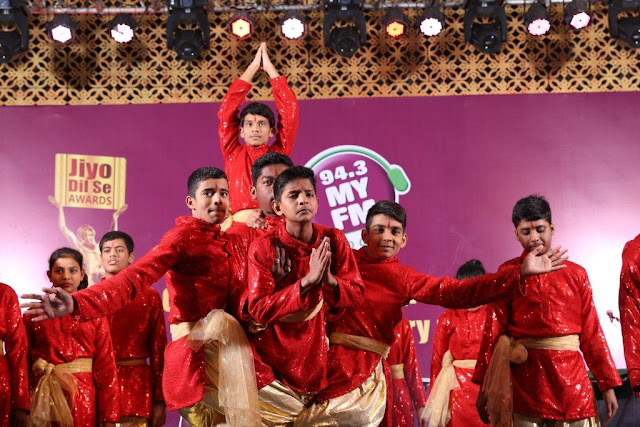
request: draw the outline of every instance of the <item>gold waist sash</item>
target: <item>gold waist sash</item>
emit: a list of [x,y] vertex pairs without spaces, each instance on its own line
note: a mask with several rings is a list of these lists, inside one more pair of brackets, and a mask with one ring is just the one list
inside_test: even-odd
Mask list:
[[117,360],[116,363],[117,366],[137,366],[144,365],[148,364],[146,358],[130,358],[132,359],[127,359]]
[[542,349],[556,351],[577,351],[580,345],[579,336],[574,334],[565,336],[541,338],[523,338],[516,340],[504,335],[500,337],[494,349],[485,377],[482,388],[487,397],[487,410],[489,414],[492,426],[511,426],[512,420],[513,402],[510,363],[524,363],[527,358],[527,349]]
[[377,354],[385,358],[388,356],[390,350],[390,346],[386,344],[371,338],[335,332],[329,333],[329,341],[333,344],[340,344],[353,349],[369,351]]
[[253,212],[258,209],[245,209],[228,216],[221,225],[221,231],[225,231],[230,228],[233,223],[236,222],[246,223],[249,217]]
[[429,427],[445,427],[451,418],[450,401],[450,396],[451,390],[459,388],[459,384],[456,378],[454,367],[469,369],[475,368],[476,360],[465,359],[463,360],[454,360],[450,350],[443,355],[441,369],[431,388],[429,396],[422,418],[427,422]]
[[71,362],[55,365],[50,363],[40,357],[32,366],[32,372],[42,375],[31,398],[31,422],[35,425],[49,425],[55,421],[62,426],[74,426],[74,421],[64,391],[68,393],[72,401],[77,391],[77,385],[73,373],[92,372],[92,358],[79,358]]
[[[323,306],[323,298],[314,308],[303,311],[293,313],[289,314],[278,320],[279,322],[290,323],[298,323],[310,320],[312,319],[319,313]],[[267,329],[268,325],[259,324],[253,320],[251,320],[248,325],[248,331],[253,334],[259,333]]]
[[398,364],[390,365],[391,375],[393,379],[403,379],[405,378],[404,371],[404,364],[400,363],[402,364]]

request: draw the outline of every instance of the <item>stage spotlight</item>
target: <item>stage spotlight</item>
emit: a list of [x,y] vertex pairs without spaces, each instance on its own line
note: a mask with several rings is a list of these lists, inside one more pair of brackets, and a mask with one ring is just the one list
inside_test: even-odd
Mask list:
[[28,49],[28,41],[29,35],[27,17],[26,2],[19,0],[0,0],[0,39],[0,63],[8,63],[15,55]]
[[406,17],[398,7],[391,7],[383,18],[383,27],[385,32],[388,37],[395,38],[399,38],[403,36],[407,33],[408,27],[408,22]]
[[135,33],[135,29],[138,25],[131,15],[124,14],[117,14],[108,24],[107,26],[109,33],[114,40],[119,43],[129,43],[134,37]]
[[[362,7],[365,0],[325,0],[324,4],[325,8],[325,13],[323,25],[324,41],[326,47],[329,47],[342,56],[349,57],[353,55],[361,45],[366,42],[366,23]],[[340,23],[340,26],[336,26],[335,23]]]
[[75,37],[77,24],[70,16],[65,14],[66,15],[56,15],[53,20],[48,23],[48,35],[55,41],[62,44],[66,44],[72,41]]
[[577,30],[582,29],[588,26],[592,19],[592,14],[585,0],[573,0],[565,9],[565,23],[569,25],[573,28]]
[[429,37],[436,36],[444,29],[445,25],[445,18],[439,7],[435,5],[426,7],[420,21],[420,30],[424,35]]
[[[506,14],[501,4],[497,2],[488,2],[476,0],[470,0],[466,8],[464,19],[464,25],[465,39],[468,43],[472,43],[481,53],[497,53],[503,42],[507,40],[508,32]],[[476,18],[482,18],[484,22],[475,22]]]
[[536,36],[540,36],[548,33],[551,27],[551,17],[542,3],[533,3],[524,15],[524,22],[528,32],[532,35]]
[[231,34],[239,40],[243,40],[249,38],[253,34],[254,30],[254,24],[249,15],[246,11],[240,11],[235,13],[231,20],[229,22],[229,30]]
[[[637,14],[640,12],[640,0],[612,0],[608,12],[609,26],[612,37],[621,39],[627,43],[630,47],[635,48],[640,47],[640,15]],[[619,18],[619,14],[624,11],[627,12],[627,16]]]
[[207,8],[208,0],[169,0],[169,16],[167,22],[167,43],[169,48],[175,51],[181,60],[191,61],[199,57],[202,50],[209,47],[210,39],[210,33]]
[[295,40],[299,39],[304,35],[305,31],[305,21],[302,15],[295,11],[288,11],[285,15],[281,22],[281,32],[287,39],[291,40]]

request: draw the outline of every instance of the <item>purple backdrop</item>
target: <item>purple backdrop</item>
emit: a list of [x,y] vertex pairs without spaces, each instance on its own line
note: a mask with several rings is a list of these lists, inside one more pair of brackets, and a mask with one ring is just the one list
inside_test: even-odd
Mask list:
[[[411,190],[398,198],[408,212],[408,246],[400,255],[401,260],[424,272],[453,275],[460,264],[473,257],[481,259],[492,272],[502,262],[521,253],[510,222],[511,207],[518,198],[536,192],[547,196],[552,206],[556,228],[554,242],[569,247],[572,260],[586,267],[591,277],[597,307],[618,367],[624,367],[619,326],[608,321],[605,312],[611,308],[617,316],[617,294],[621,251],[625,242],[639,233],[640,189],[639,98],[637,93],[327,100],[301,102],[301,125],[292,159],[302,165],[319,152],[336,145],[352,144],[367,147],[403,168],[411,182]],[[46,260],[52,250],[66,244],[57,227],[57,210],[46,200],[54,191],[54,157],[57,152],[126,157],[127,161],[127,210],[120,219],[120,228],[134,236],[138,256],[150,249],[173,223],[174,217],[188,213],[184,204],[186,178],[193,169],[205,165],[222,165],[217,138],[217,104],[183,104],[175,105],[63,107],[3,107],[0,117],[1,191],[3,206],[0,215],[3,245],[0,249],[0,279],[22,292],[48,285]],[[418,321],[414,329],[424,377],[428,376],[433,332],[441,309],[414,303],[404,310],[409,319]],[[67,222],[72,231],[84,223],[94,226],[99,236],[108,230],[112,210],[66,208]],[[325,202],[319,209],[330,209]]]

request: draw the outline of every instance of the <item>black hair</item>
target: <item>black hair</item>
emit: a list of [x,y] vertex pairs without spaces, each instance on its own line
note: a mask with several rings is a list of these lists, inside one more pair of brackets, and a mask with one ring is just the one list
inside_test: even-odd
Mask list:
[[314,173],[312,169],[302,166],[293,166],[282,172],[276,179],[274,183],[274,199],[280,203],[282,193],[285,187],[290,182],[299,179],[308,179],[313,186],[315,192],[316,190],[316,182]]
[[82,290],[87,288],[88,286],[88,276],[86,273],[83,278],[80,282],[77,290]]
[[78,251],[74,249],[66,247],[61,247],[63,248],[56,249],[51,255],[49,259],[49,271],[51,271],[56,261],[60,258],[72,258],[77,261],[81,269],[83,268],[83,258],[82,254]]
[[265,104],[256,102],[252,102],[245,107],[240,114],[239,118],[240,126],[244,126],[244,121],[245,117],[249,114],[265,117],[268,121],[271,128],[274,128],[275,124],[275,117],[273,111]]
[[102,254],[103,245],[108,242],[118,239],[122,239],[124,242],[129,254],[133,253],[134,248],[134,244],[133,240],[130,235],[124,232],[120,231],[110,231],[105,234],[101,239],[99,243],[99,249]]
[[546,220],[550,224],[552,224],[552,219],[550,205],[544,197],[539,195],[533,194],[519,200],[514,206],[512,214],[512,221],[516,229],[522,220],[529,221],[536,221],[542,219]]
[[226,173],[220,169],[213,167],[201,167],[192,172],[188,179],[187,185],[188,189],[188,193],[190,197],[195,197],[195,193],[200,183],[208,179],[227,179]]
[[486,272],[485,268],[481,261],[475,259],[471,259],[459,267],[455,277],[459,280],[471,278],[484,275]]
[[292,167],[293,163],[289,157],[283,154],[275,152],[270,152],[263,155],[256,160],[253,164],[251,170],[253,185],[255,186],[259,178],[262,174],[262,170],[264,167],[279,164],[285,165],[288,167]]
[[403,230],[406,230],[407,215],[405,209],[399,204],[393,201],[383,200],[384,201],[379,201],[372,206],[367,213],[365,226],[368,230],[374,216],[380,214],[388,216],[401,223]]

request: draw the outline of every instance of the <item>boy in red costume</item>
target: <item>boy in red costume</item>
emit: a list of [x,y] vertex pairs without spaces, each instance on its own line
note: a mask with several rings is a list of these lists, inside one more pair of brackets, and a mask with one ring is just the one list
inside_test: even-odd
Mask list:
[[[287,83],[286,77],[278,74],[269,57],[264,41],[256,53],[255,58],[240,77],[233,82],[222,102],[217,115],[220,121],[218,133],[224,161],[224,167],[229,179],[229,193],[234,221],[246,222],[247,217],[258,205],[255,198],[251,197],[251,168],[254,161],[268,152],[277,152],[290,156],[298,129],[299,110],[296,96]],[[261,66],[269,76],[278,115],[278,125],[276,130],[274,114],[267,105],[255,102],[246,106],[238,116],[238,111],[251,87],[251,82]],[[275,136],[275,140],[271,146],[268,145],[269,139]],[[240,143],[240,137],[244,140],[245,144]]]
[[[481,427],[485,425],[479,418],[475,405],[480,386],[472,382],[472,377],[481,342],[488,309],[486,304],[472,309],[447,310],[439,317],[434,338],[431,369],[431,386],[424,417],[430,427]],[[472,259],[458,269],[456,278],[460,280],[485,275],[486,271],[480,260]]]
[[[27,339],[20,309],[15,291],[7,285],[0,283],[0,333],[0,427],[18,426],[26,427],[26,421],[30,406],[29,401],[29,392],[27,358]],[[2,354],[3,342],[6,354]]]
[[241,327],[235,319],[223,311],[228,305],[231,270],[227,240],[222,237],[219,225],[226,216],[228,207],[228,183],[224,172],[216,168],[200,168],[192,173],[188,179],[186,204],[191,211],[191,216],[177,217],[175,226],[164,235],[160,243],[137,262],[97,285],[71,296],[62,290],[47,291],[45,295],[31,294],[23,297],[36,299],[41,302],[21,304],[39,315],[37,319],[63,316],[71,313],[80,319],[89,319],[112,314],[131,301],[165,274],[171,307],[168,319],[173,340],[166,348],[163,378],[164,399],[171,410],[178,410],[191,426],[208,426],[225,421],[232,426],[259,426],[259,410],[251,350]]
[[[529,278],[525,281],[527,293],[492,305],[487,320],[473,380],[478,383],[484,383],[478,396],[477,405],[482,419],[495,425],[529,426],[550,423],[567,423],[572,426],[594,426],[598,424],[594,393],[584,362],[588,365],[603,393],[606,409],[605,425],[614,415],[618,406],[613,388],[622,383],[612,359],[599,322],[587,273],[580,265],[565,261],[565,269]],[[519,266],[537,246],[550,248],[554,230],[549,203],[542,196],[532,195],[518,201],[513,209],[512,217],[516,238],[524,249],[522,255],[503,264],[497,272]],[[513,418],[511,414],[511,400],[513,408]]]
[[391,425],[390,411],[393,399],[388,394],[386,385],[389,381],[389,371],[385,359],[395,338],[394,329],[402,317],[401,309],[412,299],[425,303],[442,305],[448,307],[471,307],[523,292],[521,278],[555,269],[562,256],[557,250],[536,258],[537,248],[520,267],[515,266],[500,273],[462,281],[446,277],[439,278],[418,272],[411,267],[400,264],[395,255],[406,245],[406,214],[403,208],[395,202],[381,201],[372,206],[367,214],[366,229],[361,233],[366,246],[356,251],[355,255],[366,289],[363,302],[358,309],[346,311],[342,316],[328,323],[330,346],[328,372],[329,386],[318,394],[316,403],[298,418],[301,424],[374,425],[381,423]]
[[[162,304],[158,293],[152,288],[145,288],[132,302],[108,317],[118,373],[120,400],[120,425],[158,427],[164,424],[166,416],[162,387],[162,374],[164,362],[164,352],[167,342]],[[120,231],[112,231],[105,234],[99,242],[102,266],[105,272],[105,279],[111,278],[134,262],[134,241],[128,234]]]
[[626,244],[622,256],[622,269],[620,279],[619,299],[620,319],[622,327],[622,332],[625,356],[630,383],[636,397],[640,397],[640,235]]
[[413,427],[416,412],[419,420],[426,403],[426,395],[418,361],[414,339],[410,323],[407,319],[403,318],[394,329],[396,338],[391,347],[387,360],[390,366],[392,380],[388,386],[393,397],[392,425],[396,427]]
[[[79,322],[69,316],[37,322],[27,311],[24,317],[29,346],[28,363],[32,370],[30,378],[31,388],[31,424],[37,426],[51,424],[61,426],[114,426],[119,419],[119,398],[117,373],[107,318],[98,318],[85,322]],[[68,295],[76,292],[85,275],[82,267],[84,258],[78,251],[68,248],[62,248],[53,252],[49,260],[48,276],[55,290],[63,289]]]
[[[327,386],[326,368],[328,345],[326,338],[326,319],[339,312],[356,307],[362,299],[364,289],[354,258],[344,234],[338,230],[312,223],[318,208],[313,170],[300,166],[295,166],[282,172],[275,180],[273,209],[286,220],[274,230],[257,238],[250,246],[249,256],[248,305],[250,317],[264,329],[250,337],[261,359],[273,369],[276,380],[268,384],[258,383],[263,411],[263,422],[270,426],[291,423],[316,392]],[[282,264],[277,246],[283,248],[290,260],[290,271],[277,282],[271,271],[272,264]]]

